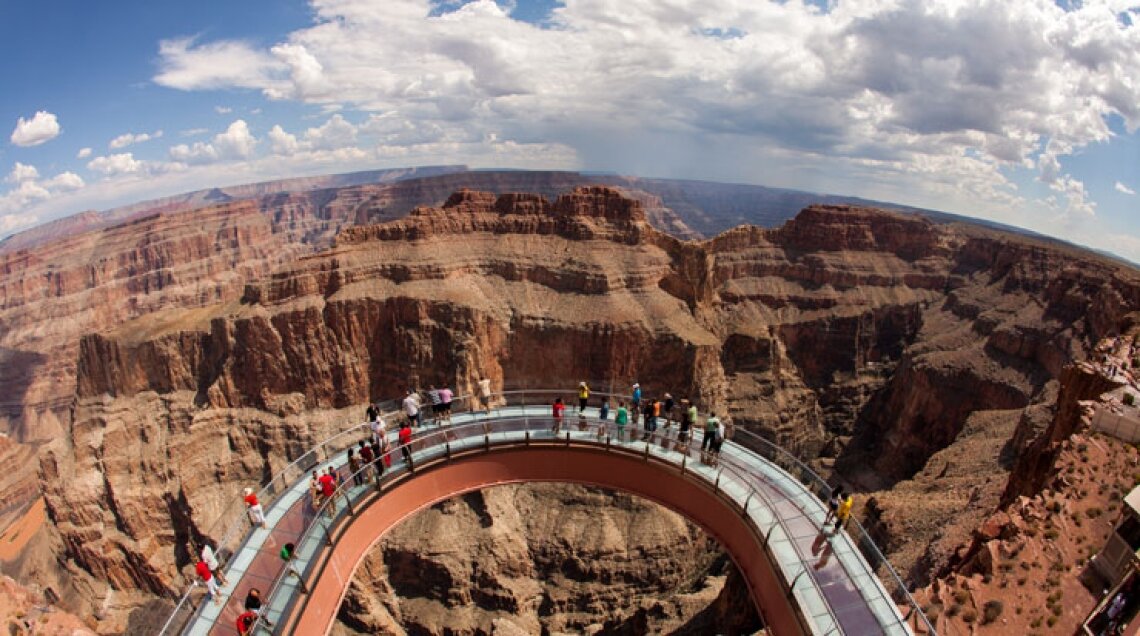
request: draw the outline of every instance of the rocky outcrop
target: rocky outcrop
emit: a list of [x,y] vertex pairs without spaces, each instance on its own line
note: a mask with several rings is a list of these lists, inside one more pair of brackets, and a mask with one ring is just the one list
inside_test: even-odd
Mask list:
[[[760,626],[749,599],[736,607],[717,602],[729,570],[715,543],[687,521],[657,506],[629,496],[561,483],[497,487],[444,502],[402,524],[362,563],[339,615],[342,633],[394,634],[427,633],[479,634],[498,633],[509,623],[521,633],[663,633],[707,633],[735,621],[730,633],[750,633]],[[534,514],[523,512],[549,508],[550,513]]]
[[35,634],[46,634],[64,636],[94,636],[95,632],[88,628],[80,618],[57,608],[42,592],[25,588],[9,577],[3,575],[0,579],[0,619],[6,627],[6,632],[12,636],[31,636]]

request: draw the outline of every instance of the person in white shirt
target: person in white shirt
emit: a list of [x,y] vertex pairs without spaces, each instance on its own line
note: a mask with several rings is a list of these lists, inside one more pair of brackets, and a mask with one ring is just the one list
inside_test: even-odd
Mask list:
[[419,402],[414,392],[409,389],[406,396],[403,401],[402,405],[409,421],[413,426],[419,426],[421,418]]

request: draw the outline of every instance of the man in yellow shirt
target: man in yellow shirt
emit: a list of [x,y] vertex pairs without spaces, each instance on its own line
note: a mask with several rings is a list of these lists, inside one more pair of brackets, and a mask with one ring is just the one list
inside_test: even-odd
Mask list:
[[585,410],[588,401],[589,393],[589,388],[586,382],[582,381],[579,385],[578,390],[578,394],[579,402],[578,411],[581,412]]

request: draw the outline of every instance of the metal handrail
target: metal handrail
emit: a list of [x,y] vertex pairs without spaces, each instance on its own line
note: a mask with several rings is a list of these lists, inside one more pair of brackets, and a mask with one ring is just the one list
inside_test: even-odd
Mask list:
[[[831,490],[826,481],[791,453],[756,434],[743,429],[736,429],[733,436],[742,435],[750,442],[759,444],[773,455],[789,461],[797,470],[787,472],[817,497],[825,497]],[[574,388],[563,390],[537,388],[502,391],[491,394],[491,411],[502,405],[534,406],[533,399],[540,396],[553,397],[558,396],[566,398],[568,408],[576,404],[577,392]],[[858,546],[871,548],[875,561],[885,566],[890,577],[902,593],[906,604],[910,605],[912,614],[917,614],[929,634],[936,634],[935,630],[907,590],[900,577],[871,539],[861,524],[855,523],[861,541],[852,541]],[[265,495],[278,479],[282,479],[304,461],[313,462],[314,453],[328,448],[335,440],[358,434],[367,427],[368,423],[354,425],[322,441],[304,453],[268,480],[259,492],[266,500],[267,505],[276,499]],[[345,481],[331,501],[323,503],[315,518],[302,534],[298,544],[325,518],[324,507],[333,504],[336,498],[343,497],[349,502],[348,489],[354,487],[349,480],[355,478],[355,474]],[[422,444],[438,435],[453,434],[466,429],[487,425],[483,422],[473,422],[469,424],[422,433],[413,440],[413,444]],[[464,405],[472,412],[479,403],[476,396],[466,394],[453,398],[453,413],[461,413]],[[176,606],[161,633],[166,634],[179,611],[188,602],[191,592],[199,587],[195,579]],[[617,400],[630,400],[631,396],[600,391],[591,391],[591,401],[596,404],[599,397],[611,397],[611,413],[616,411]],[[284,568],[275,580],[267,597],[266,608],[270,605],[279,588],[288,575],[288,568]],[[230,523],[223,541],[228,541],[239,526],[244,525],[242,518],[246,515],[240,514]],[[319,459],[298,471],[298,479],[302,479],[305,473],[313,464],[331,459],[343,449],[339,449],[335,452],[326,452],[325,460]],[[760,496],[768,506],[774,505],[767,494],[750,485],[750,490]],[[698,426],[694,426],[690,433],[687,449],[694,442],[698,431],[703,435],[704,431]],[[403,417],[402,410],[384,412],[383,417],[387,420]],[[790,537],[790,531],[781,517],[774,514],[776,522],[784,533]],[[721,466],[720,471],[728,471],[740,478],[741,473],[730,466]],[[391,457],[401,450],[394,444],[387,456]],[[821,598],[828,606],[828,610],[834,618],[834,613],[827,600],[821,593]],[[291,484],[286,482],[278,493],[287,492]],[[566,428],[574,427],[573,420],[568,415]],[[631,425],[628,430],[631,436],[635,430],[644,430]],[[614,420],[610,419],[605,426],[612,429]],[[363,473],[372,469],[364,466],[357,474]],[[223,513],[213,526],[221,522],[227,513]],[[749,449],[750,445],[737,443],[741,448]],[[227,508],[227,512],[233,509],[239,500]],[[523,397],[521,403],[513,400],[519,396]],[[906,627],[905,617],[900,621]],[[667,435],[669,430],[663,430],[662,434]],[[429,404],[424,404],[425,412]],[[746,484],[748,479],[740,479]],[[801,559],[801,567],[806,563]],[[765,452],[759,451],[762,458]],[[500,422],[508,421],[500,418]]]
[[[259,500],[267,507],[276,499],[267,494],[275,482],[309,459],[312,453],[328,447],[331,442],[341,438],[358,434],[360,430],[368,428],[370,423],[366,422],[353,425],[319,442],[301,454],[265,482],[257,492]],[[225,518],[230,520],[221,539],[213,542],[219,547],[227,544],[238,530],[246,524],[248,517],[244,509],[244,500],[239,496],[235,496],[206,532],[200,533],[203,538],[209,538]],[[191,594],[199,587],[198,581],[184,572],[180,572],[184,581],[188,578],[187,588],[159,632],[159,636],[166,636],[172,628],[180,610],[189,602]],[[381,415],[382,418],[392,418],[401,411],[389,411]],[[199,608],[195,609],[186,619],[188,621]],[[198,555],[191,555],[193,560]],[[221,566],[226,567],[228,562]]]

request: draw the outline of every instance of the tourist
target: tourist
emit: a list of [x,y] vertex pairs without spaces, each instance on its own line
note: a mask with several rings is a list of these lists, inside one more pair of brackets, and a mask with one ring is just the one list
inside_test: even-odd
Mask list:
[[644,419],[644,427],[645,433],[642,438],[643,441],[648,441],[653,435],[656,429],[656,418],[653,399],[646,399],[643,411]]
[[1115,595],[1107,607],[1106,614],[1108,621],[1104,634],[1117,634],[1121,633],[1119,628],[1121,621],[1123,609],[1127,603],[1127,598],[1123,590]]
[[317,479],[320,485],[323,503],[326,505],[326,514],[331,518],[335,515],[336,507],[335,497],[336,491],[336,478],[329,472],[325,472]]
[[370,403],[366,410],[366,422],[370,423],[376,420],[379,416],[379,410],[374,403]]
[[638,411],[642,393],[639,383],[635,382],[632,386],[631,408],[634,413]]
[[843,499],[844,486],[838,484],[832,492],[828,499],[827,505],[829,509],[822,526],[827,526],[832,520],[836,519],[838,509]]
[[412,465],[412,456],[411,449],[412,431],[409,423],[405,422],[404,426],[400,429],[398,434],[400,450],[406,463],[410,466]]
[[195,567],[197,575],[203,580],[207,588],[207,592],[217,605],[221,605],[221,596],[219,586],[217,580],[213,575],[208,565],[203,560],[199,560]]
[[378,414],[369,424],[370,430],[375,439],[379,439],[386,435],[386,424],[382,417]]
[[235,623],[239,636],[250,636],[252,633],[252,627],[256,620],[257,615],[254,611],[247,610],[238,615]]
[[252,488],[246,487],[243,492],[245,502],[247,506],[247,511],[252,524],[259,525],[263,528],[267,528],[267,523],[262,506]]
[[578,405],[578,412],[583,412],[587,406],[589,395],[589,388],[586,382],[582,381],[579,385],[578,390],[578,396],[579,400]]
[[391,466],[390,443],[387,434],[379,439],[372,442],[372,449],[374,457],[374,465],[379,476],[383,474],[385,469]]
[[490,407],[492,393],[491,390],[491,382],[489,378],[482,377],[478,382],[478,394],[481,406],[485,413],[490,414]]
[[302,592],[308,594],[307,586],[303,577],[295,565],[296,551],[295,544],[290,542],[285,544],[282,548],[279,553],[280,558],[285,562],[287,573],[297,578]]
[[624,401],[620,401],[615,416],[615,422],[617,429],[617,435],[618,441],[624,441],[625,429],[628,422],[628,413]]
[[217,578],[219,586],[226,586],[228,583],[225,577],[220,564],[212,547],[207,541],[203,540],[200,555],[201,560],[207,564],[213,574]]
[[853,498],[851,494],[847,493],[839,504],[836,515],[836,519],[835,530],[845,529],[851,517],[853,505]]
[[665,427],[669,428],[672,422],[673,410],[675,405],[673,397],[670,393],[666,392],[663,407],[665,418]]
[[449,425],[451,422],[452,402],[454,398],[454,394],[446,383],[440,390],[441,406],[441,414]]
[[402,402],[402,406],[404,410],[410,425],[415,426],[419,426],[421,421],[421,413],[419,405],[419,401],[412,389],[408,389],[405,397]]
[[367,479],[371,478],[374,472],[373,463],[375,458],[371,446],[363,440],[359,441],[359,454],[363,472],[363,478]]
[[428,393],[429,400],[432,408],[433,421],[438,425],[440,421],[442,409],[442,399],[439,390],[434,385],[430,385]]
[[273,627],[273,624],[263,612],[263,603],[259,588],[255,587],[251,587],[247,593],[244,603],[245,610],[252,612],[264,622],[266,626]]
[[315,512],[319,509],[322,502],[322,490],[317,471],[313,469],[311,476],[309,487],[312,508]]
[[710,457],[720,423],[714,412],[710,412],[709,416],[706,421],[701,449],[701,461],[705,463],[711,463]]
[[561,397],[555,399],[554,403],[552,405],[552,410],[553,424],[552,431],[555,436],[559,434],[562,424],[564,408],[565,408]]
[[714,435],[714,439],[710,454],[710,464],[716,467],[719,463],[719,458],[722,445],[725,439],[726,429],[726,425],[722,420],[718,420],[717,429]]
[[696,410],[695,405],[689,406],[688,399],[681,399],[681,409],[682,409],[680,426],[677,439],[680,444],[688,441],[689,432],[696,420]]
[[355,486],[360,486],[363,482],[363,476],[361,473],[361,465],[359,459],[355,454],[354,449],[350,447],[347,451],[347,461]]
[[608,397],[603,397],[602,403],[599,412],[599,419],[605,422],[608,418],[610,407],[609,401]]

